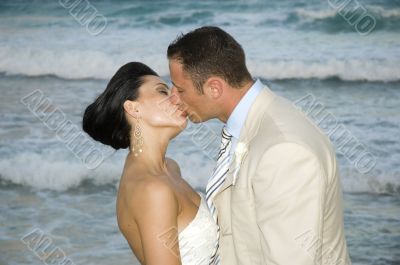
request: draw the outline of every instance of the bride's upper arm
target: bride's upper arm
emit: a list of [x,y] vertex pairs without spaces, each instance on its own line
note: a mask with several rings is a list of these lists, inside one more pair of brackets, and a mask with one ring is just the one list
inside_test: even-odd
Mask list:
[[136,219],[138,226],[142,244],[145,264],[150,265],[166,264],[171,265],[181,264],[179,252],[177,219],[178,213],[178,202],[174,193],[169,186],[159,180],[151,179],[139,184],[141,186],[136,188],[141,191],[135,206],[137,212]]

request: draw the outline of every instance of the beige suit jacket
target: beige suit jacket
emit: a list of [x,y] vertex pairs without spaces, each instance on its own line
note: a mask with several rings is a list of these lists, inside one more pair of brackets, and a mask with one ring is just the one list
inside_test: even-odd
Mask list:
[[[289,101],[274,94],[266,85],[251,106],[240,135],[239,143],[245,143],[248,150],[243,159],[238,160],[236,155],[232,158],[225,181],[214,198],[214,202],[217,209],[220,229],[220,265],[227,265],[296,265],[327,264],[331,265],[350,264],[344,233],[342,195],[339,175],[335,153],[328,139],[320,129]],[[240,161],[241,163],[234,182],[234,173]]]

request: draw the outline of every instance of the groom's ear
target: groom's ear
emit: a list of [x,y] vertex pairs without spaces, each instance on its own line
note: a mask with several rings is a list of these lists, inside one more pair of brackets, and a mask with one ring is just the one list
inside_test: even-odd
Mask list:
[[204,86],[204,93],[208,95],[210,98],[217,99],[222,96],[224,90],[225,84],[225,83],[221,78],[217,77],[210,77],[206,82]]

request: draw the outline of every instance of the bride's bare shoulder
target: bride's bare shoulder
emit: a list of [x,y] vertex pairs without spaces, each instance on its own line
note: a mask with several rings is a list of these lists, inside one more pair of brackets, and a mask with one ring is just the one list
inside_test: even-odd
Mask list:
[[144,177],[140,180],[135,183],[132,187],[130,199],[132,207],[136,208],[140,213],[143,210],[149,211],[149,209],[155,209],[164,207],[174,211],[176,210],[178,214],[179,205],[174,191],[171,186],[166,183],[158,178],[149,176],[150,177]]
[[136,181],[134,189],[135,189],[135,195],[136,193],[139,197],[143,197],[145,195],[159,194],[164,195],[174,194],[172,187],[167,183],[163,180],[158,177],[154,176],[143,176],[141,179]]
[[[150,207],[153,208],[164,207],[174,211],[177,209],[179,213],[180,207],[176,193],[171,184],[162,177],[148,174],[144,172],[139,173],[138,171],[131,170],[126,172],[126,174],[132,174],[134,173],[136,176],[131,178],[127,175],[124,179],[123,183],[120,183],[119,196],[122,200],[126,201],[130,208],[135,212],[140,213],[145,209]],[[166,158],[168,167],[176,173],[180,177],[179,165],[171,158]]]

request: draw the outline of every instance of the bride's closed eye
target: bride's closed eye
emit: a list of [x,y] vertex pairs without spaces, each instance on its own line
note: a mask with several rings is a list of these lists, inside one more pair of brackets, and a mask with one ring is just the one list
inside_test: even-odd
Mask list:
[[164,84],[159,83],[161,84],[160,85],[157,89],[159,92],[168,96],[169,95],[169,91],[168,87]]

